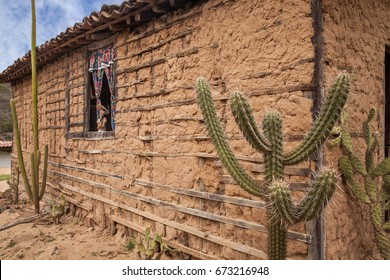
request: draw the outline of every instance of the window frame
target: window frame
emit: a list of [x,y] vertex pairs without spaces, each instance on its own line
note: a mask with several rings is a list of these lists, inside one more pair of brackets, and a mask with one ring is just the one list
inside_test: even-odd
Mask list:
[[[84,94],[84,104],[83,111],[84,109],[83,119],[84,121],[83,132],[69,132],[69,129],[67,129],[65,137],[68,139],[88,139],[93,140],[106,139],[110,139],[115,138],[115,129],[111,131],[90,131],[90,90],[89,86],[90,82],[89,67],[89,56],[90,52],[106,47],[110,45],[115,48],[116,35],[114,35],[106,39],[95,42],[84,47],[84,71],[85,75]],[[114,76],[114,85],[116,84],[117,80],[115,73],[116,69],[116,62],[115,60],[113,66]],[[117,96],[117,89],[115,85],[114,88],[114,96]],[[70,106],[69,101],[67,106]],[[70,98],[68,95],[68,100]],[[69,112],[69,108],[67,111]]]
[[[85,95],[84,104],[85,104],[84,111],[84,121],[85,125],[84,128],[84,132],[85,138],[106,138],[115,137],[115,128],[111,131],[90,131],[90,108],[91,104],[90,91],[90,85],[91,81],[89,71],[89,53],[109,46],[115,47],[115,36],[112,37],[104,40],[102,40],[94,43],[87,46],[85,51],[86,55],[85,54],[86,60],[86,67],[85,71],[86,71]],[[116,84],[116,78],[115,74],[116,66],[116,61],[113,65],[114,77],[114,85]],[[117,91],[115,85],[114,87],[114,92],[114,96],[117,96]]]

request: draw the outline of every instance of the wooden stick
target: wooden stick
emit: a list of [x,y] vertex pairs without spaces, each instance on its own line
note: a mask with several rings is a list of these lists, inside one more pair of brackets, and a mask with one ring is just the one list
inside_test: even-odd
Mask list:
[[45,213],[41,214],[37,214],[29,217],[23,218],[14,222],[12,222],[8,224],[1,226],[0,227],[0,231],[2,231],[17,225],[24,223],[29,223],[40,218],[42,218],[49,214],[48,213]]

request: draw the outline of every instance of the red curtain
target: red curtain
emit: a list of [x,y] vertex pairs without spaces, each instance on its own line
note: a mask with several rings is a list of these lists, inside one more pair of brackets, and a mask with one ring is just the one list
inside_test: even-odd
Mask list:
[[[97,98],[97,104],[101,104],[100,98],[103,81],[104,73],[107,79],[110,90],[111,96],[111,123],[113,130],[115,125],[115,112],[114,77],[113,69],[114,59],[114,49],[112,46],[108,46],[94,51],[89,54],[89,70],[92,74],[96,98]],[[98,120],[100,116],[98,111]]]

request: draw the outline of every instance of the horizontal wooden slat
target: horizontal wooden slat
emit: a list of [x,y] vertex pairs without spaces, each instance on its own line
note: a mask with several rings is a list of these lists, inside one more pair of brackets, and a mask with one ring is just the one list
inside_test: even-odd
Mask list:
[[[147,197],[139,194],[133,193],[123,190],[116,189],[108,185],[84,179],[63,173],[54,171],[52,170],[48,170],[48,173],[54,174],[67,179],[87,185],[102,189],[110,192],[114,192],[135,200],[144,202],[163,207],[191,215],[215,221],[229,224],[237,226],[243,228],[250,229],[262,232],[267,232],[267,228],[263,225],[238,219],[223,216],[215,214],[192,208],[185,207],[164,201],[159,200],[151,197]],[[311,236],[306,234],[296,232],[288,231],[288,237],[292,239],[306,243],[311,243]]]
[[[170,227],[175,229],[180,230],[207,240],[227,247],[250,255],[258,257],[262,259],[266,259],[267,255],[262,251],[252,247],[238,243],[227,240],[226,239],[203,232],[193,227],[177,223],[160,217],[150,213],[148,213],[132,207],[118,203],[104,197],[86,192],[62,183],[60,183],[61,186],[75,192],[79,192],[87,197],[103,202],[109,205],[121,208],[130,212],[151,220]],[[206,255],[204,255],[208,258],[213,257]]]
[[253,200],[223,195],[205,192],[189,189],[184,189],[167,185],[158,184],[153,182],[146,181],[141,179],[135,179],[134,183],[139,185],[153,188],[168,191],[174,193],[186,195],[193,197],[203,198],[203,199],[216,201],[229,203],[238,205],[243,206],[248,206],[248,207],[264,209],[267,205],[267,203],[263,201],[257,200]]

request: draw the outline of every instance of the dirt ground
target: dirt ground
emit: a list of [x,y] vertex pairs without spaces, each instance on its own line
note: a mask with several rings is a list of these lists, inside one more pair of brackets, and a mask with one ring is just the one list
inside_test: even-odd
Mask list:
[[[126,249],[129,237],[113,236],[106,232],[98,232],[92,228],[88,228],[76,220],[76,218],[69,215],[66,215],[61,218],[61,222],[58,226],[52,222],[51,217],[41,219],[28,223],[20,224],[5,230],[0,231],[0,260],[7,260],[13,259],[28,260],[99,260],[120,259],[124,260],[131,259],[137,259],[135,252],[131,252]],[[12,196],[10,191],[4,191],[4,186],[0,191],[0,226],[13,222],[24,217],[32,216],[34,213],[33,206],[27,203],[25,198],[21,197],[21,202],[16,206],[11,204],[11,200]]]

